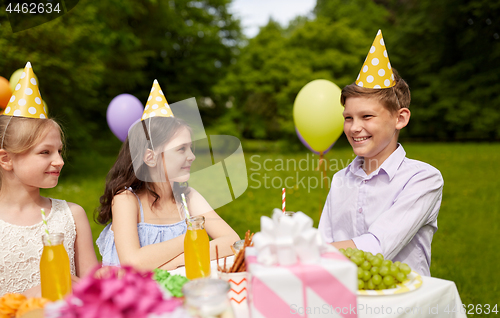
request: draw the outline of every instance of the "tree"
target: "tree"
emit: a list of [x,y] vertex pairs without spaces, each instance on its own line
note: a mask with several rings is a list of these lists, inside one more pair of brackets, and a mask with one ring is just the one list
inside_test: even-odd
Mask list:
[[[297,141],[292,115],[293,103],[299,90],[310,81],[321,78],[333,81],[340,87],[352,83],[355,79],[377,30],[367,31],[360,27],[355,27],[356,23],[351,19],[360,19],[364,17],[373,21],[383,21],[383,17],[370,18],[371,10],[361,13],[349,7],[354,12],[358,12],[356,16],[346,13],[346,17],[328,16],[331,8],[328,1],[319,1],[316,10],[317,17],[313,20],[300,17],[291,23],[287,29],[272,20],[243,48],[236,64],[231,67],[226,77],[216,86],[215,91],[221,99],[229,101],[233,106],[225,116],[231,119],[222,118],[227,130],[233,122],[232,129],[238,130],[245,138],[271,139],[275,140],[284,138]],[[372,3],[368,0],[357,2]],[[383,13],[385,9],[377,9]]]
[[[222,75],[233,57],[236,41],[241,35],[239,24],[227,11],[229,0],[190,1],[186,0],[115,0],[99,1],[81,0],[76,7],[60,18],[23,32],[12,33],[7,22],[0,25],[0,73],[7,77],[30,60],[39,79],[42,96],[48,104],[50,115],[60,119],[67,130],[71,149],[94,147],[95,141],[114,140],[107,126],[105,114],[107,107],[112,98],[121,93],[133,94],[145,103],[154,78],[158,79],[170,103],[194,96],[202,100],[211,96],[211,88]],[[5,19],[5,11],[1,11],[0,19]]]
[[404,1],[392,1],[386,4],[397,18],[394,23],[392,40],[398,44],[393,52],[394,65],[398,65],[400,72],[407,80],[412,90],[412,119],[407,133],[414,137],[448,140],[500,139],[500,129],[497,124],[500,119],[500,94],[500,22],[497,17],[500,16],[500,3],[494,1],[478,0],[474,1],[428,0],[409,0]]

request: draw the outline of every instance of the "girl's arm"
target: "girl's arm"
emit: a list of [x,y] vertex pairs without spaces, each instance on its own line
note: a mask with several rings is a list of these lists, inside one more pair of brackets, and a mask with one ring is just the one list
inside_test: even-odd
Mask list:
[[208,234],[213,239],[210,241],[211,257],[212,260],[216,258],[215,246],[218,246],[219,257],[233,255],[231,248],[234,242],[240,239],[237,233],[214,211],[200,193],[191,188],[189,195],[189,201],[188,205],[192,215],[203,215],[205,218],[205,228]]
[[129,191],[125,191],[113,197],[112,206],[112,212],[113,216],[112,229],[114,233],[116,249],[121,265],[130,265],[138,269],[147,270],[151,270],[159,267],[164,264],[169,262],[183,252],[184,246],[184,234],[164,242],[148,245],[141,248],[137,229],[139,205],[136,196]]
[[76,204],[68,202],[68,205],[73,215],[76,227],[75,254],[76,275],[81,278],[85,276],[88,272],[98,264],[93,245],[93,240],[90,225],[84,209],[80,206]]

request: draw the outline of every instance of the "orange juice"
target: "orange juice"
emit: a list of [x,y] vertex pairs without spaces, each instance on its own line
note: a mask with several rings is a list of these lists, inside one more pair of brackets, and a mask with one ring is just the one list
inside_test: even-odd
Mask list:
[[55,301],[64,298],[64,296],[71,292],[71,278],[69,258],[61,239],[59,244],[57,238],[53,238],[53,236],[63,234],[50,234],[51,245],[45,244],[46,241],[44,236],[44,247],[40,262],[40,267],[41,285],[42,297]]
[[[210,268],[210,250],[209,239],[207,233],[203,227],[204,221],[204,217],[192,217],[188,223],[188,229],[185,236],[184,245],[185,264],[186,272],[186,277],[190,279],[201,278],[210,276],[211,269]],[[200,222],[196,219],[203,218]]]

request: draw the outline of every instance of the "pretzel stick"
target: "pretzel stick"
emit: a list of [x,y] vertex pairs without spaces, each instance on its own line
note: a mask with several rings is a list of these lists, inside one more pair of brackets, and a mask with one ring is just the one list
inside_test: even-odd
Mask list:
[[218,246],[216,245],[216,251],[217,267],[218,271],[222,271],[222,269],[219,265],[219,259],[218,250]]
[[237,253],[233,246],[231,244],[231,249],[233,252],[235,256]]
[[235,259],[235,261],[231,268],[230,268],[229,272],[237,272],[236,269],[240,266],[244,259],[242,256],[243,256],[243,253],[240,252],[244,250],[241,250],[238,254]]
[[224,257],[224,272],[227,273],[226,266],[226,257]]

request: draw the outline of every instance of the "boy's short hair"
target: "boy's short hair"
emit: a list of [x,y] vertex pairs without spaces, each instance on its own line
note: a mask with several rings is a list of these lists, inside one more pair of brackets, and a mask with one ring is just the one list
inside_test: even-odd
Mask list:
[[409,108],[411,99],[410,89],[408,85],[399,75],[396,69],[393,68],[395,86],[389,88],[377,89],[361,87],[353,83],[344,87],[341,93],[341,103],[344,107],[348,97],[361,97],[375,99],[381,102],[384,107],[392,113],[397,111],[402,108]]

